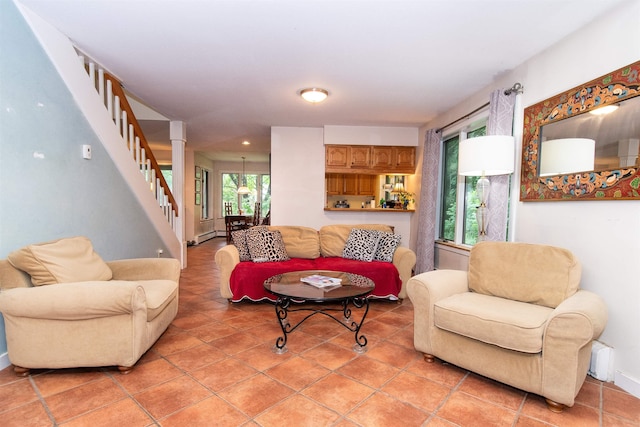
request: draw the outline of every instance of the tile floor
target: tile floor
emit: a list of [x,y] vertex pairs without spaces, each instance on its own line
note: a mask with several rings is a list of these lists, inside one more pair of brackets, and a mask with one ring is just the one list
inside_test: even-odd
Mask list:
[[9,367],[0,372],[0,426],[277,426],[423,426],[640,426],[640,401],[615,386],[588,377],[573,407],[560,414],[549,412],[541,398],[497,383],[456,367],[438,362],[428,365],[412,347],[412,303],[373,302],[363,330],[369,341],[367,353],[359,355],[352,351],[353,334],[323,316],[315,316],[290,336],[287,353],[279,356],[270,351],[280,332],[272,304],[230,304],[218,295],[219,274],[213,260],[216,249],[225,244],[224,239],[217,238],[189,249],[189,267],[182,272],[179,314],[167,331],[128,375],[121,375],[114,368],[37,371],[27,378],[17,378]]

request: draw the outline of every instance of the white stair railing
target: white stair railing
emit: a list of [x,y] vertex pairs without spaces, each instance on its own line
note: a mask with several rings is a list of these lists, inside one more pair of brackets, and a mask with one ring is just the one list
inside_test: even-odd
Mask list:
[[115,78],[107,73],[93,62],[85,62],[84,56],[79,55],[80,61],[87,72],[90,80],[97,91],[108,113],[122,138],[123,143],[131,153],[131,157],[147,183],[165,217],[173,230],[176,231],[178,211],[177,204],[154,156],[147,142],[128,102],[120,84]]

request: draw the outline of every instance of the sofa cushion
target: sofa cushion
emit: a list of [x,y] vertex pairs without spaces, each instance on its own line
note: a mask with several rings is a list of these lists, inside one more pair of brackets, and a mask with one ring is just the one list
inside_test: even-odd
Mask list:
[[318,231],[312,228],[300,226],[269,226],[268,229],[272,231],[280,231],[288,256],[292,258],[297,258],[314,259],[320,257],[320,240]]
[[14,267],[25,272],[31,276],[31,281],[35,286],[64,283],[87,281],[103,281],[112,279],[112,271],[97,253],[93,249],[91,241],[85,237],[80,236],[71,238],[65,238],[53,241],[30,245],[10,253],[7,258]]
[[246,236],[248,248],[253,262],[262,262],[285,261],[289,259],[283,242],[281,233],[278,231],[270,231],[264,227],[253,227],[247,230]]
[[373,260],[388,262],[393,262],[393,258],[395,251],[399,245],[401,240],[401,235],[397,235],[392,233],[380,232],[380,239],[377,246],[375,255]]
[[338,224],[334,225],[323,226],[319,231],[320,241],[320,254],[324,257],[342,257],[345,246],[351,230],[354,228],[374,230],[389,232],[393,232],[393,230],[390,226],[382,224],[369,224],[351,225]]
[[250,261],[251,257],[249,249],[247,242],[247,237],[246,235],[248,230],[237,230],[231,232],[232,242],[236,247],[238,251],[240,261]]
[[470,292],[453,295],[437,302],[434,308],[434,324],[439,328],[480,341],[508,349],[528,353],[538,353],[542,351],[542,339],[547,320],[553,311],[551,308]]
[[581,275],[581,265],[575,256],[568,250],[551,246],[506,242],[480,242],[472,248],[469,260],[469,289],[482,294],[498,296],[503,298],[555,308],[564,300],[578,291]]
[[380,237],[380,232],[373,230],[368,230],[355,228],[351,230],[342,253],[342,258],[371,262],[374,258]]
[[150,322],[158,316],[172,300],[176,298],[178,291],[178,284],[171,280],[143,280],[136,282],[141,286],[142,286],[145,292],[147,311],[147,321]]

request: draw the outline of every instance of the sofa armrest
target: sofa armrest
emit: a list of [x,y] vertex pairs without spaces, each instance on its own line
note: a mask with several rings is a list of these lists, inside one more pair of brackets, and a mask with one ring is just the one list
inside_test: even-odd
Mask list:
[[0,311],[6,316],[41,319],[60,320],[80,320],[114,316],[133,313],[140,310],[146,318],[146,296],[143,288],[135,281],[97,281],[66,283],[26,288],[14,288],[0,292]]
[[397,247],[393,257],[393,263],[399,272],[400,278],[402,281],[402,286],[398,296],[401,299],[407,298],[406,284],[412,275],[412,271],[416,262],[416,254],[411,249],[404,247]]
[[410,279],[407,284],[407,294],[412,303],[414,310],[414,345],[417,350],[427,354],[434,355],[431,338],[435,332],[434,311],[434,304],[438,301],[452,295],[460,293],[468,292],[467,272],[456,270],[435,270],[416,275]]
[[602,298],[590,292],[584,290],[580,290],[556,307],[552,313],[546,325],[543,338],[542,353],[543,389],[546,393],[545,397],[560,403],[571,406],[573,401],[567,401],[565,396],[576,396],[584,380],[589,366],[592,341],[600,336],[606,326],[607,318],[607,308]]
[[223,298],[231,299],[233,295],[230,288],[230,277],[235,267],[240,261],[238,250],[235,245],[227,245],[218,250],[215,255],[215,261],[220,271],[220,293]]
[[181,266],[178,260],[171,258],[138,258],[136,259],[126,259],[106,262],[113,274],[112,280],[134,281],[139,280],[171,280],[178,283],[180,278]]

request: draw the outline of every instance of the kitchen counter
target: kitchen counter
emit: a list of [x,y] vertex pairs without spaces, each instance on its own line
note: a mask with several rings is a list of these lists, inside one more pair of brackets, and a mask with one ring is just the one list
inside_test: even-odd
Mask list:
[[325,207],[324,210],[326,211],[330,211],[357,212],[355,211],[364,212],[371,212],[400,213],[415,212],[415,209],[409,209],[403,210],[405,209],[385,208],[362,208],[358,207],[348,208],[341,208]]

